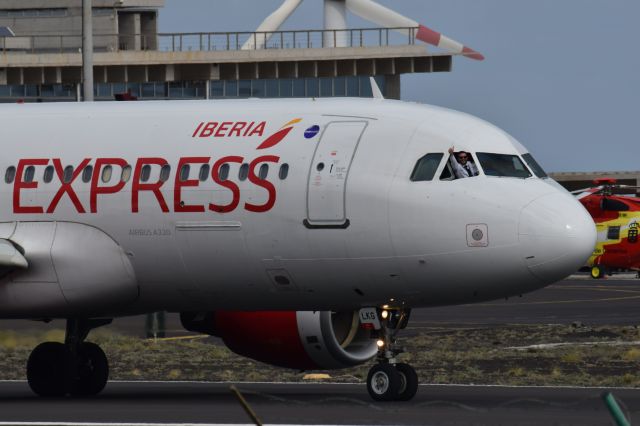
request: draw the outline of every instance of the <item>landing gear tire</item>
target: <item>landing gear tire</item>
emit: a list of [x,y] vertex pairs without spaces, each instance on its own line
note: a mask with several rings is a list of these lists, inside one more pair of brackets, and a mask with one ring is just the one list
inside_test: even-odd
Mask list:
[[71,395],[76,396],[93,396],[99,394],[104,388],[108,380],[109,370],[108,361],[104,352],[98,345],[88,342],[83,342],[78,349],[76,364],[76,368],[77,374],[73,381],[70,391]]
[[604,278],[605,274],[605,271],[603,267],[598,265],[594,265],[591,269],[591,277],[594,279],[600,279]]
[[27,364],[27,377],[28,383],[33,392],[38,395],[44,397],[60,397],[66,395],[68,388],[68,383],[66,371],[66,367],[68,360],[68,353],[64,344],[55,342],[45,342],[37,346],[30,355]]
[[401,383],[398,395],[396,399],[399,401],[408,401],[412,399],[416,395],[418,388],[418,377],[416,372],[414,368],[407,364],[403,363],[398,363],[395,367],[399,374]]
[[401,379],[398,370],[389,364],[377,364],[370,369],[367,379],[367,389],[373,400],[380,401],[389,401],[396,400],[398,397],[401,385]]

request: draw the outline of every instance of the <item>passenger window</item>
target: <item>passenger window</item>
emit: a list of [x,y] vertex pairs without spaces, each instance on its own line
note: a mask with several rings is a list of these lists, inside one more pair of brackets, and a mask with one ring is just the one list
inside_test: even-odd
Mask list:
[[180,172],[180,181],[184,182],[188,180],[190,173],[190,167],[188,164],[184,164],[181,169]]
[[24,181],[28,183],[33,182],[35,175],[35,167],[33,166],[28,166],[25,171],[24,177]]
[[239,180],[242,181],[246,180],[248,176],[249,166],[249,165],[245,163],[246,164],[242,164],[239,170]]
[[537,177],[542,178],[547,178],[548,176],[541,166],[537,162],[532,156],[530,153],[527,153],[523,155],[522,156],[524,160]]
[[54,167],[50,165],[45,168],[45,169],[43,177],[43,181],[46,183],[50,183],[53,179],[54,171]]
[[68,183],[72,181],[74,169],[72,165],[71,167],[70,165],[66,167],[65,168],[63,172],[63,181],[64,183]]
[[267,164],[262,164],[259,170],[258,176],[261,180],[265,180],[266,179],[268,175],[269,167]]
[[15,179],[16,169],[14,166],[11,166],[7,168],[5,175],[5,181],[8,185],[9,184],[13,183],[14,179]]
[[287,178],[289,170],[289,165],[285,163],[281,165],[279,173],[279,177],[281,180],[285,180]]
[[101,178],[103,183],[107,183],[111,180],[112,174],[112,167],[111,165],[107,165],[102,169],[102,173]]
[[163,166],[162,167],[160,173],[160,180],[163,182],[169,181],[168,180],[170,176],[171,169],[170,165],[166,164]]
[[228,178],[230,170],[230,168],[229,164],[224,164],[220,167],[219,172],[219,177],[220,181],[226,181]]
[[149,180],[151,173],[151,166],[147,164],[142,167],[141,172],[140,178],[141,182],[146,182]]
[[620,239],[620,226],[610,226],[608,227],[607,238],[609,240],[616,240]]
[[203,164],[200,169],[199,175],[199,179],[201,182],[205,182],[207,179],[209,175],[210,170],[210,166],[207,164]]
[[441,162],[443,155],[442,153],[431,153],[424,156],[418,160],[411,175],[410,180],[414,182],[421,181],[430,181],[434,178],[436,171],[438,167]]
[[488,153],[479,153],[477,155],[479,161],[484,171],[486,176],[526,178],[533,176],[528,170],[519,156],[515,155]]
[[127,182],[128,182],[131,176],[132,169],[130,165],[127,165],[123,167],[121,175],[121,181],[126,183]]
[[82,176],[82,180],[84,183],[88,183],[91,181],[93,173],[93,166],[89,165],[84,168]]

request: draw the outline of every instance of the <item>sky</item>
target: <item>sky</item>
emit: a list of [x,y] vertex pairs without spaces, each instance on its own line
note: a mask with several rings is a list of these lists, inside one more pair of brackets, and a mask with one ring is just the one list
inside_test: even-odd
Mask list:
[[[452,73],[415,74],[402,76],[402,99],[447,107],[469,113],[491,122],[511,134],[528,148],[547,171],[640,171],[640,0],[377,0],[382,4],[471,47],[485,55],[487,60],[480,62],[460,57],[454,58]],[[281,0],[166,0],[166,6],[160,11],[160,32],[254,31],[263,19],[280,5]],[[322,29],[322,0],[306,0],[285,24],[282,29]],[[377,27],[350,14],[349,27]]]

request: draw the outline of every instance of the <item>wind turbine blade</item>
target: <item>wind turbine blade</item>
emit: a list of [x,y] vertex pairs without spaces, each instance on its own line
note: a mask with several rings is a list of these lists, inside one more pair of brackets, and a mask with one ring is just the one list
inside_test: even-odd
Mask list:
[[[277,31],[281,26],[297,8],[302,2],[302,0],[285,0],[281,6],[264,20],[256,30],[256,33],[267,33]],[[249,40],[246,41],[242,47],[242,50],[247,50],[260,49],[264,48],[271,36],[270,34],[256,34],[256,36],[250,36]]]
[[[382,26],[390,28],[405,27],[417,28],[416,38],[422,41],[435,46],[446,49],[473,59],[479,60],[483,60],[484,56],[472,49],[421,24],[371,0],[346,0],[347,8],[353,13],[365,19]],[[409,30],[397,30],[407,35],[409,35]]]

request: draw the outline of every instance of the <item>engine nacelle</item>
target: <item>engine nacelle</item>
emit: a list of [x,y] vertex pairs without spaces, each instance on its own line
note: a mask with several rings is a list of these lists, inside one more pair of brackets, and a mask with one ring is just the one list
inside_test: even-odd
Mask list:
[[336,369],[345,368],[365,363],[376,355],[377,351],[376,341],[370,337],[370,331],[360,327],[358,312],[300,311],[291,311],[237,312],[219,311],[211,313],[181,313],[181,320],[184,327],[188,330],[220,337],[231,350],[240,355],[269,364],[287,368],[304,370],[317,369]]

